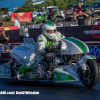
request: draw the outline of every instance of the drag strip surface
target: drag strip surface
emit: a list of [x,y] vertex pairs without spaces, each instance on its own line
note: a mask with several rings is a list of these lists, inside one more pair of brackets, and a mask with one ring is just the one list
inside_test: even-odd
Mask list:
[[39,94],[34,95],[34,94],[29,95],[25,94],[17,95],[16,94],[12,95],[1,95],[0,93],[0,100],[9,100],[7,99],[12,100],[100,100],[100,78],[98,83],[95,87],[91,88],[86,88],[81,82],[77,82],[61,83],[55,83],[51,82],[47,83],[41,82],[42,83],[36,82],[18,82],[15,80],[10,80],[0,79],[0,91],[39,91]]

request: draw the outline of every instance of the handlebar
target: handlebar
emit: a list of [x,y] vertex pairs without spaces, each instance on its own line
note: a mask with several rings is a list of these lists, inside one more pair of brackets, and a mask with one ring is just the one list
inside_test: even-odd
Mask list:
[[61,50],[62,41],[59,41],[57,46],[51,45],[50,45],[47,47],[45,49],[46,52],[55,51],[53,52]]
[[51,45],[50,45],[44,49],[46,50],[44,51],[48,52],[56,50],[57,46]]

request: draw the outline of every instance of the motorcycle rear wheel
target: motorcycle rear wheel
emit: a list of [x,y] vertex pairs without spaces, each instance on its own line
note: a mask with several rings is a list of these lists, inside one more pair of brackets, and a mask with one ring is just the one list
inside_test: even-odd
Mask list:
[[96,60],[92,59],[90,59],[86,61],[86,66],[87,70],[85,71],[80,70],[79,74],[81,81],[85,86],[90,88],[95,86],[98,82],[99,78],[99,68],[97,63]]

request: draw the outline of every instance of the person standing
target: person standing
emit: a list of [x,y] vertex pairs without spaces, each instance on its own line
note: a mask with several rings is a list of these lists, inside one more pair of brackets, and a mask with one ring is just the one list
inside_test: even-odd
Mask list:
[[16,17],[15,15],[14,26],[18,26],[19,29],[20,27],[20,22],[17,15]]
[[85,14],[81,11],[78,11],[80,12],[73,17],[78,19],[78,25],[85,25],[85,21],[86,17],[89,17],[89,15]]
[[82,11],[81,3],[79,1],[79,5],[78,8],[75,8],[75,12],[76,10],[78,14],[81,10]]
[[53,10],[51,9],[50,8],[48,20],[49,18],[50,20],[53,15]]
[[4,51],[9,51],[8,40],[9,42],[9,35],[8,37],[6,33],[5,35],[5,31],[2,27],[0,30],[0,45],[4,45]]
[[0,18],[0,27],[3,27],[3,24]]
[[65,21],[69,21],[69,15],[67,9],[65,9],[64,13],[65,17]]

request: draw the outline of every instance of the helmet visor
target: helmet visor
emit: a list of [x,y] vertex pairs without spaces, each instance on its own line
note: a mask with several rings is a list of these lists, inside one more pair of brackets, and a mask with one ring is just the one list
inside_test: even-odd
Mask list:
[[52,33],[56,33],[56,29],[54,30],[47,30],[46,29],[47,33],[52,34]]

